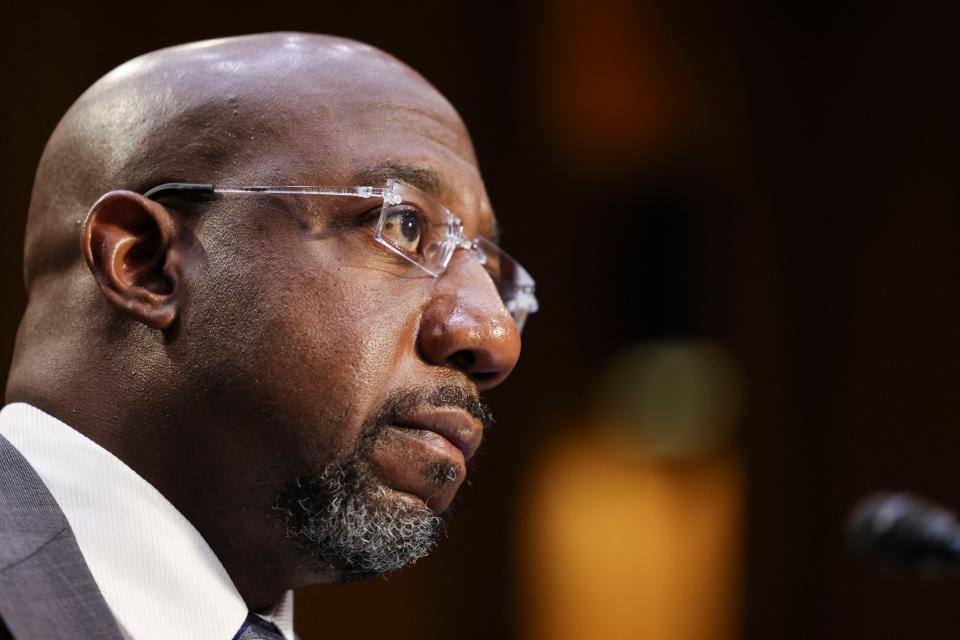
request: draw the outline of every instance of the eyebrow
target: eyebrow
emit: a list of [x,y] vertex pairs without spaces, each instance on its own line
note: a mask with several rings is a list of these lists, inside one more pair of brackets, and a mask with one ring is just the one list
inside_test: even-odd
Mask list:
[[[373,166],[362,170],[355,174],[353,178],[355,184],[381,187],[385,185],[388,179],[395,178],[415,187],[443,202],[443,195],[455,193],[457,191],[452,185],[433,169],[419,165],[404,162],[390,161],[384,161]],[[500,235],[500,228],[495,214],[492,214],[490,240],[495,244],[499,245]],[[463,217],[459,212],[453,211],[459,217]]]
[[450,193],[454,191],[450,185],[435,171],[425,167],[412,164],[392,161],[386,161],[365,169],[356,174],[354,178],[355,184],[368,185],[378,187],[384,186],[389,178],[396,178],[438,198],[444,193]]

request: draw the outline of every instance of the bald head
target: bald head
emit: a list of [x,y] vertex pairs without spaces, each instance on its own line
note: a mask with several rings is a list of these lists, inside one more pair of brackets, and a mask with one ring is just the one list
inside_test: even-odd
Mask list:
[[[206,41],[155,51],[127,62],[100,79],[75,102],[52,134],[38,168],[27,225],[24,274],[29,292],[37,276],[79,264],[78,229],[91,205],[102,194],[115,189],[143,190],[168,180],[220,183],[224,178],[234,181],[309,183],[336,177],[344,132],[382,127],[377,116],[392,117],[382,106],[404,104],[427,119],[444,119],[434,130],[445,145],[456,147],[468,159],[474,156],[467,135],[450,103],[417,73],[393,57],[368,45],[339,37],[294,33],[274,33]],[[287,154],[303,156],[302,175],[283,175],[286,169],[271,163],[270,155],[280,145]],[[305,130],[328,132],[323,138],[301,135]],[[452,138],[451,129],[464,135]]]

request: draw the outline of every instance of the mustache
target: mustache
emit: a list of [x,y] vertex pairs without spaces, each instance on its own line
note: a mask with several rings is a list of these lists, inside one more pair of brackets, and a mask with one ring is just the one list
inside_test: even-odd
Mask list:
[[380,406],[363,430],[364,439],[374,438],[387,427],[400,421],[415,409],[424,405],[439,408],[454,408],[462,410],[478,420],[482,425],[485,432],[489,430],[495,422],[491,409],[479,396],[455,385],[445,385],[430,389],[424,388],[393,392]]

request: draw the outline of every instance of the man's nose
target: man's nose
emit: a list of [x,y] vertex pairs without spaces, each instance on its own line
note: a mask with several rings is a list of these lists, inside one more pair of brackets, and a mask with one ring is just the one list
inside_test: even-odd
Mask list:
[[490,389],[506,379],[516,364],[520,353],[520,332],[504,305],[493,281],[479,262],[465,251],[456,251],[445,273],[437,279],[432,300],[424,312],[418,338],[418,348],[426,362],[440,366],[452,366],[464,372],[476,385],[479,391]]

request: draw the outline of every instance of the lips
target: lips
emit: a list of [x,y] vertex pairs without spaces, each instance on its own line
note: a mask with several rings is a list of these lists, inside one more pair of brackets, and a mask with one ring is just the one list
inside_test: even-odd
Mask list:
[[480,445],[483,435],[483,428],[480,421],[459,409],[430,408],[430,409],[405,416],[397,426],[403,428],[409,428],[432,432],[443,437],[458,449],[461,453],[465,462],[469,462]]
[[448,509],[466,475],[466,463],[473,457],[483,437],[483,429],[480,422],[460,409],[428,407],[418,411],[405,413],[398,422],[387,429],[376,445],[373,461],[381,477],[391,488],[417,496],[432,510],[439,513]]

